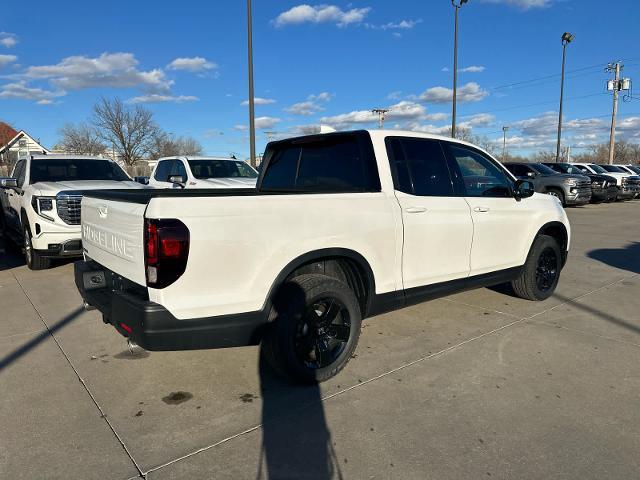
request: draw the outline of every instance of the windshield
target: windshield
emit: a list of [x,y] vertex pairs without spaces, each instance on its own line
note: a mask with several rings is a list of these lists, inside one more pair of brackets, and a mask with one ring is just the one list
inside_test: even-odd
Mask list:
[[589,164],[589,167],[597,173],[604,173],[604,174],[608,173],[607,170],[606,170],[599,165],[593,164]]
[[626,172],[622,169],[618,167],[611,165],[604,165],[601,167],[607,171],[607,172],[622,173],[629,173],[627,172]]
[[533,163],[529,166],[539,173],[546,175],[555,175],[558,173],[545,165],[536,163]]
[[637,174],[640,174],[640,167],[636,166],[628,166],[627,168],[631,169],[631,170]]
[[30,183],[90,180],[130,181],[130,179],[126,174],[115,162],[108,160],[66,159],[45,159],[32,161],[30,173]]
[[222,160],[189,160],[188,162],[195,179],[222,178],[257,178],[258,174],[248,165],[244,161]]
[[579,168],[570,164],[566,163],[561,163],[557,165],[561,168],[561,169],[563,173],[572,174],[579,174],[579,175],[583,174],[583,171]]

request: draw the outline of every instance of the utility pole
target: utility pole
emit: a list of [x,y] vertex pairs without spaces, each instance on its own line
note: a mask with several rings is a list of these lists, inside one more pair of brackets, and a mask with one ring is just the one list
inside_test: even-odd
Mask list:
[[608,90],[613,90],[613,108],[610,134],[609,157],[608,163],[613,165],[615,153],[615,137],[616,121],[618,106],[618,98],[621,85],[620,78],[620,73],[623,67],[619,61],[614,63],[609,63],[606,69],[608,73],[614,72],[614,80],[608,82]]
[[562,63],[561,78],[561,82],[560,103],[559,107],[558,130],[557,139],[556,162],[560,162],[561,148],[561,134],[562,130],[563,110],[564,81],[565,75],[566,50],[566,46],[574,39],[574,35],[566,31],[561,38],[563,48]]
[[503,133],[503,148],[502,161],[505,162],[507,158],[506,157],[506,139],[509,128],[508,126],[504,126],[502,127]]
[[247,0],[247,14],[248,36],[248,69],[249,91],[249,124],[250,146],[250,163],[252,167],[256,168],[255,135],[255,121],[254,98],[253,58],[252,39],[252,7],[251,0]]
[[264,131],[264,133],[267,137],[269,143],[270,142],[273,140],[275,136],[278,132],[272,131]]
[[463,4],[468,2],[468,0],[451,0],[453,6],[455,11],[454,43],[454,51],[453,74],[452,110],[452,118],[451,137],[456,139],[456,124],[457,102],[457,66],[458,36],[458,23],[459,11]]
[[379,128],[381,129],[384,127],[385,115],[391,110],[387,109],[380,108],[376,108],[371,110],[372,113],[378,115]]

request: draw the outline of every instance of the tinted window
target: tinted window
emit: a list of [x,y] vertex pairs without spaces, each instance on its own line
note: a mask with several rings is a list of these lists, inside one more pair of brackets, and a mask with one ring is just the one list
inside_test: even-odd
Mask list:
[[589,164],[589,167],[594,171],[597,173],[601,173],[605,174],[608,172],[602,166],[595,164]]
[[435,140],[401,137],[388,137],[386,141],[387,151],[394,174],[394,185],[397,190],[407,193],[422,196],[453,196],[454,192],[452,183],[446,160],[439,142]]
[[257,178],[257,173],[244,162],[240,161],[224,160],[189,160],[188,162],[194,177],[198,179],[217,178]]
[[22,187],[24,183],[25,179],[26,169],[26,162],[23,160],[19,160],[15,166],[13,171],[12,178],[17,178],[17,187]]
[[168,178],[171,174],[172,165],[174,161],[172,160],[163,160],[158,163],[154,176],[155,180],[163,182],[167,182]]
[[125,181],[130,179],[116,163],[108,160],[61,159],[48,159],[44,160],[36,160],[32,161],[30,175],[31,183],[42,182],[72,181],[77,180],[102,180]]
[[545,164],[547,163],[543,164],[556,172],[561,173],[569,173],[569,171],[572,167],[566,164]]
[[602,168],[608,172],[621,173],[628,173],[626,172],[620,168],[612,165],[602,165]]
[[174,160],[170,175],[173,176],[182,176],[183,178],[187,178],[187,173],[183,161],[179,160]]
[[524,165],[518,164],[506,164],[504,165],[514,176],[519,177],[527,177],[529,172],[530,174],[532,171],[530,168]]
[[266,156],[268,162],[262,181],[261,188],[269,190],[295,190],[323,192],[380,191],[380,186],[375,159],[368,134],[363,132],[356,134],[337,134],[295,139],[270,144]]
[[557,172],[550,168],[545,165],[537,163],[534,163],[530,165],[531,168],[540,173],[546,175],[555,175]]
[[467,196],[477,197],[481,196],[492,197],[511,197],[511,182],[503,171],[489,159],[479,152],[466,147],[447,143],[448,149],[452,158],[454,159],[462,175],[465,189]]

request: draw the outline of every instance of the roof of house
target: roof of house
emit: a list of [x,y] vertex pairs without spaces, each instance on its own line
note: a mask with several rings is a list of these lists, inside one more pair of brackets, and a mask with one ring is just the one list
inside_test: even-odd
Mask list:
[[36,144],[40,145],[45,153],[49,151],[36,140],[23,130],[18,131],[6,144],[0,146],[0,153],[1,153],[8,149],[16,143],[21,137],[26,136],[30,138]]
[[7,145],[17,134],[18,136],[18,131],[17,131],[5,122],[0,122],[0,146]]

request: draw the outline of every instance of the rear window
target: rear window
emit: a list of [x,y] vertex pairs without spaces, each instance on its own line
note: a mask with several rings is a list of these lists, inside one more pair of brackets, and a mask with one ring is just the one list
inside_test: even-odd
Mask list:
[[107,160],[63,159],[48,159],[44,160],[36,160],[32,161],[30,173],[30,183],[45,182],[71,181],[80,180],[102,180],[125,181],[131,180],[120,167],[114,162]]
[[354,192],[381,191],[376,162],[368,132],[356,132],[347,134],[332,134],[287,140],[270,144],[265,155],[266,166],[261,185],[262,190],[322,192]]

